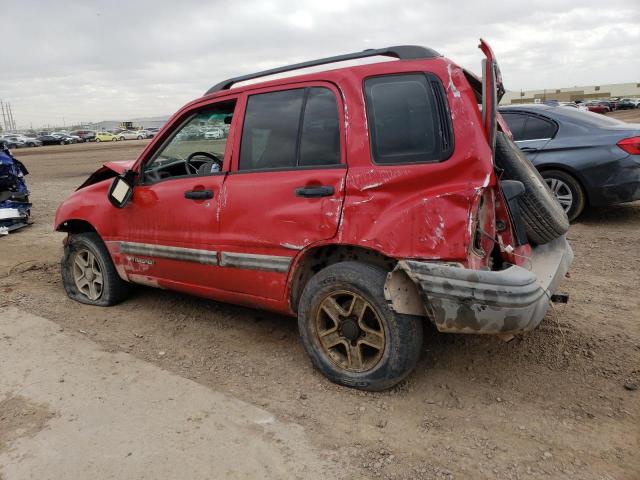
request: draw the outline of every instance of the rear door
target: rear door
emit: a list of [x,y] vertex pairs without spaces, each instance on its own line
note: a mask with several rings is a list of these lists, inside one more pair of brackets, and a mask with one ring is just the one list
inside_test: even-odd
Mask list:
[[282,299],[291,260],[302,248],[336,236],[341,215],[346,171],[344,147],[343,109],[337,89],[329,84],[315,82],[310,84],[299,84],[282,89],[264,89],[248,92],[244,98],[244,120],[234,153],[232,172],[228,176],[223,187],[220,229],[221,251],[220,264],[225,269],[225,289],[273,299]]
[[541,116],[520,112],[502,112],[503,117],[507,123],[513,135],[513,139],[522,151],[526,153],[529,159],[533,164],[536,158],[549,142],[555,135],[558,129],[557,124],[551,120]]

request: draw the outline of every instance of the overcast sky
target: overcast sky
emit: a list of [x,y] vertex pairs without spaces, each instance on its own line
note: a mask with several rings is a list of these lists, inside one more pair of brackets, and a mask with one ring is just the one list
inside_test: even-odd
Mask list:
[[0,0],[2,43],[0,47],[0,99],[11,102],[18,127],[68,123],[171,114],[188,101],[203,94],[208,87],[227,77],[312,58],[399,44],[428,45],[458,63],[478,72],[481,56],[477,46],[479,36],[488,40],[497,55],[506,88],[512,90],[640,81],[640,0],[531,0],[527,2],[483,1],[381,1],[377,0],[251,1],[134,0],[116,1],[68,1]]

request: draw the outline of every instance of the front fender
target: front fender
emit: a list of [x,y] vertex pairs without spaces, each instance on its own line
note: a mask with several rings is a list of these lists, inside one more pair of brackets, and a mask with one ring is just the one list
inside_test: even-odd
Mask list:
[[79,190],[75,191],[70,195],[58,206],[54,220],[54,230],[59,231],[65,231],[65,222],[69,222],[73,220],[80,220],[89,223],[102,238],[113,235],[114,231],[114,225],[108,220],[113,208],[108,201],[107,196],[108,188],[110,184],[110,180],[104,180]]

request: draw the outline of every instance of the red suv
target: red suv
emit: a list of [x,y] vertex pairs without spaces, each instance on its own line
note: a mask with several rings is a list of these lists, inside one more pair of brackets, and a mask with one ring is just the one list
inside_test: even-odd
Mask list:
[[[67,295],[79,302],[107,307],[123,300],[132,282],[298,316],[300,336],[315,366],[334,382],[367,390],[386,389],[403,379],[416,364],[423,341],[423,322],[427,319],[441,332],[511,335],[533,329],[542,319],[573,257],[565,238],[568,220],[537,173],[512,141],[495,108],[503,90],[499,69],[487,44],[480,42],[486,58],[481,79],[428,48],[404,46],[354,53],[288,66],[224,81],[178,111],[136,160],[106,163],[58,208],[54,229],[67,232],[61,270]],[[243,85],[238,83],[292,70],[375,56],[386,56],[389,60]],[[204,134],[215,127],[225,132],[220,139]]]

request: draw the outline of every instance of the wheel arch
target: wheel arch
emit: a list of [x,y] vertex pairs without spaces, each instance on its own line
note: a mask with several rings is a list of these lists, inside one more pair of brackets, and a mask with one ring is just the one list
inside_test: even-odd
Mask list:
[[297,313],[299,301],[305,286],[313,275],[330,265],[345,261],[357,261],[378,266],[390,273],[395,267],[397,260],[387,256],[373,249],[360,246],[330,243],[330,244],[315,245],[300,252],[296,257],[290,271],[287,292],[287,298],[291,312]]
[[86,220],[82,219],[68,219],[64,220],[57,225],[55,229],[57,231],[69,233],[81,233],[92,232],[100,235],[95,227],[91,223]]

